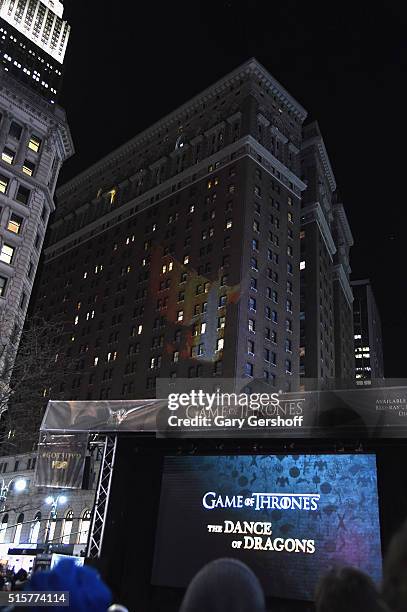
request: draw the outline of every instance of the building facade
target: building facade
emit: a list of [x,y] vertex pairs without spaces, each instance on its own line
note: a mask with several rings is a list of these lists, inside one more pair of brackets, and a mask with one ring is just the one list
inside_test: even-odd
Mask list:
[[[32,61],[31,46],[36,44],[31,36],[19,30],[18,36],[4,30],[7,19],[14,21],[20,6],[42,5],[37,10],[43,10],[45,3],[27,2],[15,2],[8,1],[0,3],[0,25],[3,29],[2,45],[15,45],[21,57],[11,63],[15,69],[0,64],[0,371],[5,379],[9,378],[15,353],[27,308],[49,217],[55,207],[53,198],[56,182],[63,161],[73,153],[73,146],[64,111],[39,91],[37,81],[28,77],[22,68],[23,56],[28,62]],[[49,51],[47,44],[38,42],[37,51],[42,57],[41,65]],[[46,8],[46,23],[52,9]],[[2,56],[13,53],[5,48]]]
[[354,345],[355,367],[355,377],[357,385],[371,385],[384,380],[384,362],[383,355],[382,334],[380,316],[370,280],[365,278],[364,280],[352,281],[352,286],[354,297]]
[[[70,552],[76,555],[84,555],[86,548],[91,522],[99,465],[99,461],[92,461],[83,489],[72,489],[66,490],[35,486],[36,452],[0,458],[0,563],[18,569],[23,566],[27,569],[32,564],[38,549],[44,550],[45,545],[70,545]],[[32,555],[23,553],[24,548],[27,552],[32,548]]]
[[301,306],[300,313],[300,374],[305,387],[310,389],[346,385],[353,380],[353,359],[351,347],[352,337],[352,308],[353,298],[349,280],[350,271],[349,260],[349,252],[353,240],[343,206],[338,200],[337,185],[328,154],[317,121],[304,126],[301,156],[301,166],[302,178],[307,185],[302,197],[300,243],[301,260],[300,265]]
[[79,373],[66,382],[65,394],[71,399],[133,398],[154,396],[156,377],[217,377],[259,379],[284,391],[296,387],[299,371],[299,261],[300,201],[305,185],[300,179],[301,128],[307,112],[256,60],[251,60],[69,182],[58,190],[58,207],[52,222],[34,312],[46,318],[60,317],[74,326],[69,349],[80,357]]

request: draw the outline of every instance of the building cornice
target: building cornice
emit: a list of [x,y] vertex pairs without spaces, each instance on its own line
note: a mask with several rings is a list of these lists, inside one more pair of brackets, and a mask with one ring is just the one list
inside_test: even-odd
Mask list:
[[[327,249],[332,259],[337,250],[328,224],[327,222],[321,206],[319,202],[317,202],[301,209],[301,227],[313,222],[316,222],[326,245]],[[304,216],[307,220],[302,221]]]
[[347,217],[346,212],[342,203],[334,204],[334,212],[337,216],[341,224],[344,234],[344,236],[348,246],[350,247],[354,245],[354,241],[353,237]]
[[341,286],[346,299],[348,303],[351,308],[354,300],[354,298],[351,286],[346,274],[346,273],[342,264],[338,264],[333,267],[333,279],[337,279]]
[[93,178],[101,175],[104,169],[111,169],[112,165],[126,159],[131,156],[135,149],[144,143],[151,141],[157,134],[170,127],[178,126],[179,122],[183,123],[190,114],[202,108],[202,104],[216,98],[216,96],[229,90],[232,85],[236,85],[244,77],[251,75],[255,76],[264,83],[275,96],[302,121],[306,118],[307,112],[286,90],[256,59],[252,58],[181,106],[124,144],[119,147],[78,175],[73,179],[59,188],[57,192],[57,198],[62,199]]
[[[219,161],[229,158],[223,167],[233,164],[239,159],[248,156],[270,173],[274,180],[279,183],[296,197],[301,198],[291,188],[267,168],[257,157],[260,156],[286,179],[300,190],[304,190],[306,186],[303,182],[270,153],[251,136],[245,136],[189,168],[138,196],[130,200],[121,206],[101,216],[95,220],[54,243],[44,250],[44,254],[50,258],[59,257],[60,253],[54,254],[56,250],[67,245],[91,232],[93,238],[98,232],[98,228],[110,222],[114,224],[123,222],[126,214],[130,214],[132,208],[148,203],[137,212],[140,212],[150,206],[156,206],[160,204],[160,200],[156,201],[156,196],[162,195],[163,202],[169,195],[173,195],[172,186],[184,181],[189,181],[180,190],[187,189],[210,174],[208,166],[213,166]],[[71,216],[82,210],[86,202],[68,214]],[[51,229],[62,224],[64,219],[58,219],[51,225]],[[196,175],[205,171],[195,181],[191,178]]]
[[309,147],[313,145],[317,148],[322,165],[331,190],[333,193],[337,187],[336,181],[325,145],[324,141],[321,135],[316,135],[309,138],[305,139],[302,144],[302,151]]

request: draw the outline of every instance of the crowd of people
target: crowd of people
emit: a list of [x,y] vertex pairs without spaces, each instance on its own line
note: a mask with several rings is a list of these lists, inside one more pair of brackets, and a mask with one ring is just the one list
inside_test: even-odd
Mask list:
[[[320,580],[317,586],[315,596],[315,612],[407,612],[407,521],[400,531],[393,537],[384,562],[382,583],[379,589],[366,574],[353,567],[338,567],[330,569]],[[260,612],[273,611],[275,606],[267,607],[264,592],[258,579],[250,568],[239,560],[226,558],[210,562],[199,571],[188,586],[179,612]],[[29,576],[25,570],[20,570],[15,574],[11,571],[3,578],[3,582],[0,586],[3,590],[58,591],[69,592],[70,597],[69,606],[52,608],[75,612],[128,612],[127,608],[119,604],[112,603],[112,594],[95,569],[85,566],[78,566],[70,559],[60,561],[52,571],[38,571]],[[15,608],[11,606],[2,610],[10,612]],[[32,612],[43,608],[30,607]]]

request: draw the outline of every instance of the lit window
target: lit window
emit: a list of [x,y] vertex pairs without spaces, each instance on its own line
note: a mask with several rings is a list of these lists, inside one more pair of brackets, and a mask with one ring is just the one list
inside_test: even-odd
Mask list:
[[0,297],[4,297],[6,289],[7,282],[8,280],[6,277],[0,276]]
[[5,162],[9,164],[13,164],[15,156],[15,152],[12,150],[6,147],[5,147],[2,153],[2,160]]
[[173,267],[173,262],[169,262],[168,267],[168,271],[172,271]]
[[195,208],[194,205],[190,205],[189,209],[189,213],[193,213]]
[[140,325],[139,323],[138,328],[137,334],[140,335],[141,335],[143,329],[143,325],[141,323]]
[[5,176],[0,174],[0,193],[6,193],[9,182],[9,178]]
[[185,311],[181,310],[177,312],[177,321],[181,321],[183,320],[184,312]]
[[28,143],[28,148],[35,152],[38,152],[41,146],[41,139],[38,137],[34,135],[32,135]]
[[97,356],[96,358],[95,356],[93,365],[96,366],[98,365],[99,358]]
[[87,277],[87,272],[84,272],[83,277],[83,279],[86,279]]
[[356,334],[355,336],[354,334],[354,339],[361,339],[361,334]]
[[249,331],[254,332],[255,332],[255,320],[251,319],[249,319],[248,322],[248,327]]
[[305,260],[301,261],[300,262],[300,270],[304,270],[305,268]]
[[174,351],[173,356],[173,361],[174,363],[178,362],[179,358],[179,351]]
[[184,264],[185,265],[189,263],[189,255],[186,255],[184,258],[183,262]]
[[203,334],[205,333],[206,329],[206,324],[205,322],[201,324],[201,326],[200,333]]
[[11,264],[14,256],[15,250],[15,248],[9,245],[5,244],[3,244],[0,254],[0,261],[2,261],[8,264]]
[[78,325],[79,321],[79,317],[78,314],[75,318],[74,323],[74,325]]
[[12,213],[9,220],[7,227],[8,230],[16,234],[19,234],[21,230],[23,219],[23,218],[13,213]]
[[25,160],[22,168],[23,172],[29,176],[31,176],[34,174],[35,168],[35,164],[34,164],[28,160]]
[[216,350],[218,351],[223,350],[224,346],[224,338],[219,338],[217,341]]
[[232,226],[232,220],[230,219],[229,218],[226,222],[226,229],[230,229]]

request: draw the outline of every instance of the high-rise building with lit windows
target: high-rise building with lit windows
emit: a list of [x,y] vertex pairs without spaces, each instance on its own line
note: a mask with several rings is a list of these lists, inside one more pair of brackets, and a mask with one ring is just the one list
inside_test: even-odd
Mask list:
[[299,154],[306,111],[262,65],[252,59],[61,187],[57,193],[58,206],[52,223],[42,271],[39,278],[34,313],[49,318],[59,317],[73,325],[69,351],[79,358],[78,373],[66,381],[63,391],[68,399],[121,399],[153,396],[157,377],[218,377],[256,379],[275,389],[295,389],[299,381],[299,260],[300,202],[305,185],[300,178]]
[[372,288],[369,278],[363,280],[351,281],[354,297],[354,341],[355,375],[357,385],[364,385],[381,384],[384,377],[384,368],[381,323],[380,316]]
[[[29,0],[2,0],[0,4],[0,48],[1,52],[0,73],[0,378],[8,377],[23,325],[50,213],[55,209],[53,196],[59,172],[64,160],[73,154],[73,146],[64,110],[55,104],[56,87],[52,71],[57,64],[61,68],[66,45],[62,38],[67,41],[69,31],[61,21],[63,7],[60,2]],[[66,35],[56,33],[59,28]],[[36,36],[38,24],[40,34]]]
[[70,26],[63,18],[63,4],[58,0],[0,0],[0,62],[4,69],[17,77],[19,81],[24,82],[53,104],[56,100],[59,92],[62,76],[62,68],[70,32]]
[[300,243],[301,247],[300,274],[301,301],[300,324],[300,374],[307,388],[324,388],[332,386],[348,386],[354,378],[353,335],[353,297],[349,279],[350,275],[349,254],[353,241],[345,210],[338,194],[336,180],[323,138],[316,121],[304,126],[301,156],[301,177],[307,185],[302,197]]

